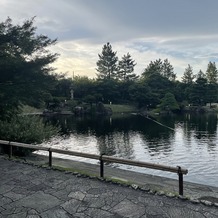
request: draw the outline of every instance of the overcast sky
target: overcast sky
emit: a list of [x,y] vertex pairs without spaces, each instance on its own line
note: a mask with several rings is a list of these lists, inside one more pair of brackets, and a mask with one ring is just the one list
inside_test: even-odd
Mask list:
[[96,74],[96,62],[104,44],[110,42],[114,51],[116,51],[119,58],[128,52],[137,63],[134,72],[140,75],[149,62],[158,59],[168,59],[173,66],[178,78],[180,78],[188,64],[192,66],[195,74],[201,69],[205,72],[209,61],[218,62],[218,0],[31,0],[0,0],[0,22],[5,21],[8,16],[12,19],[15,24],[20,23],[35,16],[35,24],[38,28],[38,32],[46,35],[53,39],[57,38],[58,42],[51,50],[57,52],[61,55],[54,65],[57,69],[57,72],[68,73],[68,77],[73,74],[93,78]]

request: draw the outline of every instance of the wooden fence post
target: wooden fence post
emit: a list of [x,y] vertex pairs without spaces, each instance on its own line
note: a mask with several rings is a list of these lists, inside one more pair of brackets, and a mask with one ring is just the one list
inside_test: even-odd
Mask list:
[[52,152],[49,147],[49,167],[52,167]]
[[9,140],[9,158],[12,158],[12,146]]
[[102,159],[102,155],[104,154],[101,154],[99,159],[100,161],[100,177],[103,178],[104,176],[104,161]]
[[182,167],[178,166],[178,170],[179,182],[179,195],[183,195],[183,174],[181,170],[181,168]]

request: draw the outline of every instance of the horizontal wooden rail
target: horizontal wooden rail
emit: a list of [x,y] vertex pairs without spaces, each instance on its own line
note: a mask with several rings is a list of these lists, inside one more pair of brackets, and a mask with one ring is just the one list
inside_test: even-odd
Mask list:
[[108,162],[121,164],[130,165],[134,166],[147,168],[175,173],[177,173],[179,177],[179,194],[183,196],[183,175],[188,173],[188,169],[183,169],[179,166],[175,167],[165,166],[163,165],[150,163],[146,162],[138,161],[123,159],[118,158],[105,155],[100,155],[84,153],[80,152],[63,150],[59,149],[44,147],[36,145],[27,144],[15,142],[0,140],[0,145],[4,145],[9,146],[9,156],[11,159],[12,155],[12,150],[13,146],[20,147],[28,148],[30,149],[48,151],[49,153],[49,166],[52,167],[52,153],[54,152],[56,153],[82,157],[92,159],[99,160],[100,162],[100,176],[104,178],[104,162]]
[[[122,159],[114,157],[103,155],[102,156],[102,160],[105,161],[109,162],[122,164],[135,166],[147,168],[154,169],[158,170],[171,172],[176,173],[178,173],[178,167],[172,167],[156,164],[146,162],[130,160],[126,159]],[[188,172],[188,170],[186,169],[181,169],[181,173],[183,174],[187,174]]]
[[84,153],[80,152],[70,151],[58,149],[50,148],[49,150],[52,152],[63,154],[74,156],[77,156],[86,158],[99,160],[100,159],[100,155],[92,154]]
[[18,147],[31,148],[29,149],[39,150],[48,151],[49,149],[48,147],[44,147],[36,145],[21,143],[16,142],[12,142],[0,140],[0,145],[10,145]]

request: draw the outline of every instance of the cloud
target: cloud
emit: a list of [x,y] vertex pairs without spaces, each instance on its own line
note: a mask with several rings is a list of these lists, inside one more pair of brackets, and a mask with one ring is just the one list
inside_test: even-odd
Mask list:
[[218,43],[218,30],[214,24],[218,19],[217,7],[218,9],[218,0],[185,0],[181,1],[169,0],[139,0],[135,1],[129,0],[84,0],[80,1],[76,0],[37,0],[33,1],[25,0],[20,1],[14,0],[1,0],[0,5],[0,18],[3,22],[9,15],[15,23],[20,23],[36,15],[35,23],[38,33],[47,34],[51,39],[58,38],[59,43],[51,50],[61,54],[60,58],[54,65],[58,71],[78,74],[93,77],[96,73],[95,69],[98,58],[98,53],[101,53],[103,44],[110,42],[120,58],[128,52],[137,63],[135,70],[139,75],[149,63],[151,61],[159,58],[163,59],[168,58],[180,78],[188,64],[192,65],[197,72],[200,69],[205,70],[209,61],[218,61],[218,55],[216,50]]

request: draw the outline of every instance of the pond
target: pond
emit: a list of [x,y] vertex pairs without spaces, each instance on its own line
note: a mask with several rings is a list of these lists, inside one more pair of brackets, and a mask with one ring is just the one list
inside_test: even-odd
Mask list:
[[[158,116],[156,122],[141,116],[140,115],[123,115],[108,117],[82,117],[68,116],[52,117],[51,123],[60,125],[62,130],[62,135],[53,138],[49,141],[42,144],[45,146],[51,146],[57,148],[95,154],[105,154],[117,157],[154,163],[166,165],[175,167],[179,165],[189,170],[189,174],[184,176],[184,180],[187,181],[210,185],[218,187],[218,149],[217,114],[192,115],[192,114],[168,116]],[[115,167],[177,179],[177,175],[173,173],[169,173],[155,170],[115,164],[111,164],[111,167]],[[61,155],[56,156],[93,163],[97,163],[96,161],[77,157],[72,157]]]

